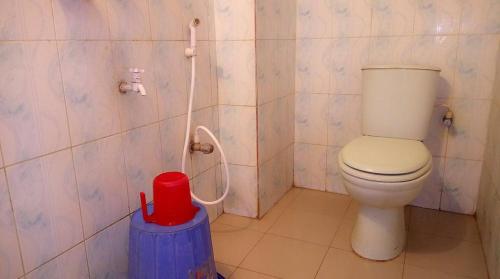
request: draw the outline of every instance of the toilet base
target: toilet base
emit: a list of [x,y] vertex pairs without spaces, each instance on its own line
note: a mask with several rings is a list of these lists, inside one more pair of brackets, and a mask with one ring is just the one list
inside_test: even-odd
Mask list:
[[355,252],[362,257],[374,260],[389,260],[398,256],[404,248],[406,240],[406,236],[404,214],[404,207],[390,208],[380,208],[364,205],[360,205],[356,223],[352,233],[351,240],[352,247]]

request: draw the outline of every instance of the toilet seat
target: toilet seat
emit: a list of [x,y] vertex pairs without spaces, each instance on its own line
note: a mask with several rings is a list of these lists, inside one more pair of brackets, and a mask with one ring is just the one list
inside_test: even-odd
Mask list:
[[432,168],[432,162],[430,153],[421,141],[402,139],[388,138],[368,136],[363,136],[355,139],[345,146],[340,153],[338,159],[341,170],[350,175],[365,180],[381,182],[402,182],[414,180],[428,173]]

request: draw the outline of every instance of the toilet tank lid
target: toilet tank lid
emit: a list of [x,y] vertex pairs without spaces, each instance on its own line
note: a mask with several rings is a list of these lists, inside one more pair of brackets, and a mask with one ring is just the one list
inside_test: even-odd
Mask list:
[[412,173],[425,166],[431,158],[430,153],[422,142],[415,140],[402,139],[367,136],[361,136],[348,143],[342,150],[340,155],[343,162],[352,168],[366,172],[384,175],[396,175]]
[[409,69],[424,70],[437,71],[441,71],[441,69],[437,67],[428,65],[414,65],[394,64],[388,64],[386,65],[367,65],[363,67],[362,66],[362,70],[376,69]]

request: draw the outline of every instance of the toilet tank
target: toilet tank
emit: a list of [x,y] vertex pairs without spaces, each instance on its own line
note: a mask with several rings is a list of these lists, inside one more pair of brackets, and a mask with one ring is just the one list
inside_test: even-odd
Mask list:
[[415,65],[378,65],[362,67],[362,103],[363,135],[422,140],[426,137],[434,105],[440,69],[435,67]]

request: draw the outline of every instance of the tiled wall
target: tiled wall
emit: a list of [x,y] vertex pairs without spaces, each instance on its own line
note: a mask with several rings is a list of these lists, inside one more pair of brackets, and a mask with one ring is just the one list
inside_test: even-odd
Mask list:
[[267,0],[256,0],[256,30],[257,80],[258,148],[258,188],[259,216],[263,216],[292,186],[293,180],[294,102],[295,36],[295,10],[294,1],[282,0],[271,1]]
[[493,92],[493,100],[491,104],[491,111],[489,120],[487,141],[480,183],[477,214],[477,218],[487,262],[490,278],[495,279],[500,278],[500,54],[497,58],[497,68]]
[[[170,0],[84,0],[2,0],[0,6],[0,153],[0,278],[17,278],[26,274],[26,278],[126,278],[129,214],[139,207],[139,191],[145,191],[151,200],[152,177],[165,170],[179,170],[186,118],[190,63],[183,55],[188,37],[187,25],[194,15],[199,17],[202,23],[198,31],[199,40],[194,125],[202,123],[218,133],[218,102],[216,68],[216,45],[210,1]],[[194,154],[189,161],[189,171],[195,191],[203,198],[214,200],[219,179],[218,156]],[[145,68],[143,81],[148,92],[144,97],[131,93],[122,96],[117,89],[118,81],[129,77],[127,67]],[[212,219],[217,215],[217,208],[209,208]]]
[[[232,1],[228,0],[214,0],[214,9],[215,33],[217,60],[217,74],[219,93],[220,137],[229,165],[231,189],[224,203],[224,211],[248,217],[256,217],[258,212],[257,190],[258,186],[257,171],[257,124],[256,89],[255,74],[256,70],[255,57],[255,1],[249,0]],[[224,180],[226,174],[222,173]]]
[[339,150],[348,142],[361,134],[360,112],[361,96],[361,66],[367,64],[430,64],[442,68],[439,94],[436,104],[449,104],[456,115],[454,126],[449,132],[441,126],[440,119],[445,108],[436,107],[428,137],[425,142],[433,154],[434,172],[421,194],[413,203],[419,206],[470,214],[475,213],[479,181],[486,139],[487,124],[492,94],[492,88],[500,29],[500,1],[487,0],[323,0],[317,1],[297,0],[296,90],[294,182],[296,186],[345,193],[336,161]]

